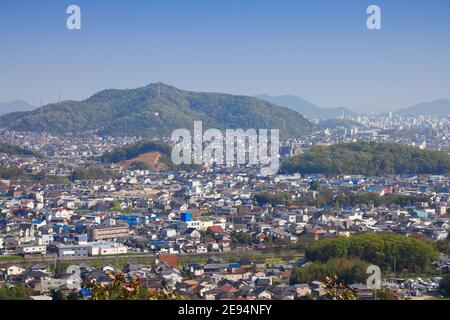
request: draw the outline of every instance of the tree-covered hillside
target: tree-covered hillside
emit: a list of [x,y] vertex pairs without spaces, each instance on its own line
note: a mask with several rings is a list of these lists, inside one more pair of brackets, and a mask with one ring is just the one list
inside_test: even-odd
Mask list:
[[144,140],[137,143],[125,146],[114,150],[101,156],[100,160],[103,162],[118,163],[125,160],[129,160],[137,157],[145,153],[152,152],[159,152],[165,156],[170,157],[171,153],[171,148],[169,145],[159,141],[150,141]]
[[203,121],[204,128],[231,129],[239,128],[246,129],[250,128],[259,129],[279,129],[282,137],[297,137],[312,129],[311,123],[298,113],[287,108],[278,106],[252,97],[215,93],[204,93],[181,90],[164,84],[159,83],[136,89],[118,90],[104,90],[81,102],[73,101],[67,101],[45,106],[29,112],[13,113],[0,117],[0,128],[28,131],[49,132],[58,134],[79,133],[90,131],[96,131],[101,134],[116,135],[139,135],[151,137],[157,137],[170,136],[173,130],[180,128],[192,129],[194,121]]
[[438,151],[422,150],[418,148],[403,145],[386,143],[378,143],[356,142],[358,143],[339,144],[328,146],[317,146],[298,156],[290,157],[282,163],[281,172],[288,173],[315,174],[350,174],[373,175],[400,174],[445,174],[450,172],[450,157],[447,153]]
[[[424,272],[434,260],[438,259],[439,254],[436,248],[430,243],[413,238],[392,233],[388,233],[370,234],[366,233],[349,238],[344,238],[340,237],[328,239],[322,239],[308,247],[305,254],[307,259],[314,261],[325,262],[333,258],[358,258],[373,264],[380,266],[383,270],[400,271],[405,269],[414,272]],[[393,270],[394,266],[396,270]]]
[[21,148],[20,147],[0,142],[0,153],[2,153],[10,155],[32,156],[39,157],[43,157],[40,153],[33,151]]

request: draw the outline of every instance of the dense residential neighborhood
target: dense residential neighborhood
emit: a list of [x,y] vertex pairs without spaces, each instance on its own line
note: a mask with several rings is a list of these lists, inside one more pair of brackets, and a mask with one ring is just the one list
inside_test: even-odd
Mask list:
[[[55,299],[69,296],[87,300],[92,296],[91,283],[110,285],[112,274],[121,273],[128,279],[136,279],[148,294],[157,294],[167,289],[188,299],[217,300],[221,299],[276,300],[319,299],[326,294],[323,279],[319,277],[306,282],[294,277],[297,271],[314,263],[305,258],[305,248],[318,241],[334,238],[351,238],[357,235],[392,233],[416,239],[419,235],[431,243],[447,243],[450,226],[450,177],[446,175],[394,175],[386,176],[303,174],[281,174],[265,177],[252,167],[230,167],[214,165],[197,170],[159,171],[130,169],[120,163],[101,163],[97,157],[111,150],[134,143],[142,138],[104,138],[95,136],[58,139],[48,134],[5,132],[2,140],[42,152],[44,156],[3,154],[0,158],[2,167],[22,168],[22,177],[3,178],[0,182],[0,270],[2,286],[13,287],[21,284],[32,299]],[[382,286],[391,292],[395,299],[408,299],[420,296],[439,295],[439,283],[450,268],[449,251],[444,248],[423,274],[401,273],[395,268],[384,271]],[[375,299],[376,292],[368,288],[363,278],[351,278],[360,282],[345,284],[362,299]],[[107,170],[108,175],[89,177],[72,174],[79,166]],[[284,144],[286,156],[297,153],[309,143],[289,141]],[[35,176],[46,172],[44,178]]]

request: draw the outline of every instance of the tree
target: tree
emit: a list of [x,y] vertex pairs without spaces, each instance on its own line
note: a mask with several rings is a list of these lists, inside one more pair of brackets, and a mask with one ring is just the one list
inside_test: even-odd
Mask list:
[[138,295],[137,300],[150,300],[152,298],[152,294],[149,292],[148,288],[144,287],[139,287]]
[[150,167],[148,163],[141,161],[135,161],[127,168],[130,170],[150,170]]
[[450,297],[450,274],[448,274],[444,276],[439,285],[440,291],[445,297]]
[[64,296],[62,292],[59,290],[52,289],[50,292],[51,296],[53,300],[64,300]]
[[273,247],[273,240],[272,236],[267,236],[264,240],[264,242],[268,249],[269,248]]
[[404,270],[417,273],[426,271],[429,267],[430,263],[438,259],[439,254],[435,246],[427,241],[425,241],[392,233],[380,233],[372,234],[367,233],[349,238],[338,237],[336,238],[319,240],[308,247],[305,254],[306,258],[313,261],[326,262],[330,259],[338,257],[356,257],[372,264],[378,265],[385,270],[401,271]]
[[81,298],[79,293],[75,291],[73,291],[69,293],[66,298],[68,299],[66,300],[80,300]]
[[252,234],[251,234],[247,232],[232,232],[230,235],[230,237],[233,243],[236,244],[251,244],[252,242]]
[[184,300],[184,297],[177,294],[165,285],[164,286],[162,291],[157,293],[152,293],[148,292],[147,288],[140,286],[138,280],[134,277],[127,281],[123,273],[110,273],[107,274],[112,280],[111,284],[107,285],[99,284],[95,282],[91,282],[88,286],[92,291],[91,300],[136,300],[140,299],[159,300]]
[[398,298],[395,292],[396,291],[391,290],[387,288],[383,288],[379,290],[376,290],[376,298],[379,300],[398,300]]
[[23,168],[13,167],[0,167],[0,178],[5,179],[11,180],[18,179],[25,174],[25,170]]
[[436,242],[436,246],[439,251],[440,252],[446,254],[450,254],[450,240],[441,240]]
[[324,292],[325,290],[324,300],[357,300],[357,296],[355,292],[350,288],[346,287],[343,281],[338,281],[338,278],[335,276],[331,277],[326,277],[323,281],[325,285]]
[[59,260],[57,260],[55,264],[54,273],[56,277],[58,277],[62,275],[66,270],[67,269],[63,263]]
[[121,209],[120,202],[118,200],[115,200],[111,201],[111,202],[109,206],[110,209],[115,210],[119,210]]
[[28,300],[32,293],[32,290],[28,288],[23,284],[19,284],[11,287],[1,286],[0,287],[0,300]]
[[12,145],[0,142],[0,153],[4,153],[10,155],[20,155],[33,156],[38,158],[42,158],[44,156],[43,155],[39,153],[34,151],[21,148],[17,146]]
[[315,191],[319,191],[320,189],[320,183],[317,181],[313,181],[309,184],[310,190]]
[[277,193],[277,194],[266,192],[262,192],[255,195],[254,198],[255,203],[260,204],[258,205],[271,204],[272,206],[281,205],[289,205],[293,202],[289,193]]
[[87,168],[79,167],[74,169],[74,170],[70,176],[70,180],[72,181],[83,180],[109,180],[115,177],[117,175],[111,170],[107,170],[103,168],[93,167]]
[[137,279],[133,277],[130,281],[126,281],[124,274],[120,273],[115,274],[113,273],[108,273],[108,275],[112,281],[110,285],[99,284],[95,282],[91,282],[88,286],[92,291],[92,300],[137,300],[138,295],[139,291],[139,285]]
[[368,263],[356,258],[351,259],[345,258],[333,258],[325,263],[315,262],[294,269],[290,277],[290,284],[307,283],[327,277],[337,276],[346,285],[357,282],[364,282],[367,277],[366,270],[369,265]]

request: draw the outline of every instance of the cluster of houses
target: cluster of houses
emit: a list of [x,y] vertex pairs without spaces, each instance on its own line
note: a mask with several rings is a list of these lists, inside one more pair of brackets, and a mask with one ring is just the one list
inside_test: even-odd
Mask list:
[[[186,174],[154,174],[147,172],[134,172],[112,181],[106,182],[84,181],[74,185],[60,186],[24,186],[4,180],[0,182],[4,187],[0,201],[0,249],[3,254],[16,254],[27,255],[53,253],[60,257],[73,256],[123,254],[130,250],[137,251],[151,250],[157,253],[201,253],[230,251],[234,249],[247,249],[264,248],[268,239],[295,243],[306,237],[316,239],[338,235],[347,237],[359,232],[383,232],[390,231],[407,235],[420,232],[436,240],[446,240],[450,226],[448,214],[448,178],[440,177],[382,180],[359,177],[348,177],[329,179],[321,177],[275,177],[270,182],[261,178],[229,173]],[[388,193],[407,194],[425,194],[429,196],[429,202],[374,206],[370,203],[353,206],[328,206],[257,204],[253,198],[263,184],[266,192],[275,194],[288,192],[293,200],[308,196],[313,200],[317,192],[310,189],[310,179],[316,179],[330,190],[343,188],[357,192],[363,190],[383,195]],[[244,238],[249,241],[233,241],[233,237]]]
[[[449,209],[450,179],[442,176],[378,178],[353,176],[328,178],[321,176],[289,176],[261,177],[245,170],[219,169],[200,173],[153,173],[146,171],[123,171],[120,176],[109,181],[81,181],[67,185],[53,185],[29,184],[4,180],[0,180],[0,253],[8,255],[18,254],[22,255],[53,254],[59,257],[80,257],[84,256],[125,254],[131,251],[163,253],[193,253],[224,252],[236,250],[264,249],[269,242],[295,243],[304,238],[320,239],[324,237],[345,236],[363,232],[394,232],[402,234],[422,233],[436,240],[446,240],[450,228]],[[425,196],[430,201],[377,206],[373,203],[312,206],[319,194],[310,186],[313,180],[325,192],[338,193],[344,190],[348,193],[369,192],[382,197],[388,194],[415,195]],[[263,190],[267,194],[289,194],[290,203],[283,204],[257,203],[254,197]],[[300,199],[307,199],[309,204],[298,204]]]
[[[91,299],[92,292],[88,285],[93,282],[106,286],[111,285],[113,280],[110,274],[122,273],[128,281],[133,278],[137,279],[141,289],[147,291],[148,296],[161,294],[170,291],[190,300],[301,300],[322,299],[326,294],[325,284],[318,280],[300,284],[290,284],[288,280],[292,269],[300,266],[306,262],[301,260],[269,263],[255,261],[251,262],[243,260],[237,263],[228,263],[212,255],[205,264],[179,264],[178,255],[168,254],[162,254],[157,256],[155,263],[149,264],[128,263],[121,270],[109,264],[95,268],[86,263],[74,263],[65,269],[57,271],[44,264],[35,264],[27,268],[12,264],[7,267],[0,268],[1,285],[12,286],[18,283],[25,284],[31,293],[29,298],[36,300],[52,300],[56,291],[67,297],[71,293],[76,293],[79,299]],[[441,276],[428,279],[417,278],[411,279],[392,278],[383,280],[382,287],[389,289],[397,299],[408,299],[433,293],[438,290]],[[376,293],[361,282],[349,285],[359,299],[368,300],[377,299]]]
[[[363,232],[393,232],[406,235],[421,233],[435,240],[447,239],[450,226],[450,178],[445,176],[373,177],[358,176],[280,175],[269,177],[260,176],[258,168],[234,167],[212,167],[193,172],[152,172],[145,170],[126,170],[112,164],[109,168],[118,174],[107,181],[87,180],[64,184],[46,184],[41,181],[28,181],[0,180],[0,263],[6,269],[2,271],[9,279],[17,279],[31,285],[37,274],[47,282],[40,287],[43,291],[63,283],[65,278],[55,278],[42,269],[21,269],[20,265],[6,264],[1,260],[4,256],[21,256],[26,262],[62,260],[78,264],[93,258],[165,255],[192,255],[221,256],[294,245],[305,240],[309,241],[338,236],[348,237]],[[290,286],[286,282],[292,269],[297,266],[295,261],[278,265],[257,264],[229,264],[222,261],[211,261],[207,264],[181,269],[174,265],[131,266],[133,272],[145,275],[141,278],[152,288],[164,277],[173,279],[175,290],[203,299],[230,298],[301,298],[320,293],[321,287],[318,283]],[[37,158],[31,157],[1,157],[1,163],[26,167],[31,164],[55,169],[55,173],[66,174],[72,166],[89,163],[91,152]],[[370,202],[352,205],[347,203],[319,204],[319,197],[326,193],[337,195],[343,192],[353,194],[362,192],[375,194],[382,198],[390,194],[420,196],[429,201],[380,205]],[[257,201],[255,196],[263,193],[270,195],[290,195],[285,201]],[[93,270],[86,264],[80,264],[84,281],[93,273],[100,277],[105,270]],[[95,142],[101,145],[125,143],[114,139],[110,142],[101,139]],[[82,150],[65,142],[65,149]],[[48,145],[54,144],[53,138],[44,136]],[[77,138],[82,146],[88,143],[81,138]]]

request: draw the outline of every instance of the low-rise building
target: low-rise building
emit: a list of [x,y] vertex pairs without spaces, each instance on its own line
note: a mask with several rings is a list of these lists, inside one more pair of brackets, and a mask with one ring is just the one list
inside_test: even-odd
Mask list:
[[16,251],[16,253],[21,255],[34,254],[45,254],[46,252],[46,245],[34,244],[24,244],[26,245],[21,245],[17,246]]
[[116,243],[107,242],[103,242],[99,241],[101,242],[91,242],[87,244],[88,252],[89,256],[108,255],[113,255],[126,254],[128,251],[126,246]]
[[108,240],[114,240],[127,237],[129,236],[129,229],[128,225],[120,224],[115,225],[102,225],[93,227],[89,229],[88,236],[88,240],[91,242],[95,241]]
[[58,255],[58,257],[84,257],[88,256],[88,248],[87,246],[79,245],[67,245],[59,243],[54,242],[48,246],[48,251],[54,253]]

